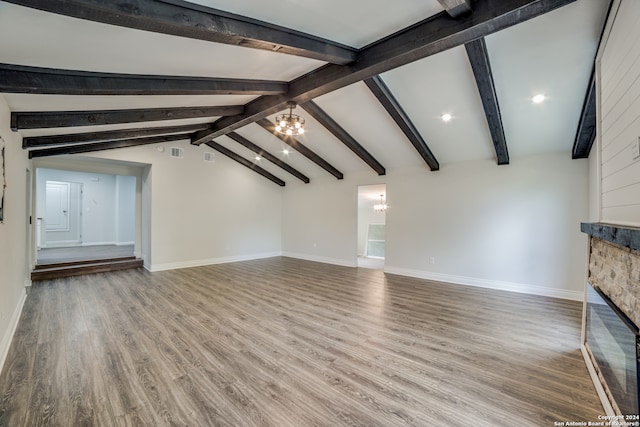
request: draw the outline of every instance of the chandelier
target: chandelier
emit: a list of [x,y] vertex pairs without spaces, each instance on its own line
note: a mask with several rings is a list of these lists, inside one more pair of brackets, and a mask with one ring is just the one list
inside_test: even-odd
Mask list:
[[384,201],[383,199],[384,195],[381,194],[380,197],[380,203],[374,205],[374,211],[377,212],[385,212],[387,209],[387,205]]
[[292,110],[296,107],[295,103],[290,101],[286,104],[289,109],[289,113],[280,115],[276,117],[276,126],[275,128],[277,132],[287,135],[302,135],[304,132],[305,119],[297,115],[292,114]]

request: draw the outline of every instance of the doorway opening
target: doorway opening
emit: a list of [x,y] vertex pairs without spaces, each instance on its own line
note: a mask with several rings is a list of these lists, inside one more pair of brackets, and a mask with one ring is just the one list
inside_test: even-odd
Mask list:
[[130,176],[105,174],[43,168],[36,168],[35,200],[36,214],[36,265],[45,265],[79,261],[134,257],[136,234],[136,176]]
[[358,266],[364,268],[383,269],[385,260],[385,251],[386,241],[385,237],[386,217],[386,203],[387,197],[385,184],[378,184],[376,185],[369,185],[359,186],[357,200],[358,205],[357,234]]

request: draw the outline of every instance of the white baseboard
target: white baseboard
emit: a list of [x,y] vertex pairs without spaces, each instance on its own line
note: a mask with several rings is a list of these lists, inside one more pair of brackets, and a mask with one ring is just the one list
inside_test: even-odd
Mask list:
[[282,256],[304,260],[323,263],[336,265],[348,267],[357,267],[357,260],[348,260],[333,258],[319,256],[306,254],[297,253],[289,252],[283,252]]
[[10,322],[6,331],[0,343],[0,372],[1,372],[7,357],[10,346],[21,315],[24,304],[26,300],[26,288],[22,288],[22,293],[19,300],[17,305],[12,315]]
[[53,248],[70,247],[83,246],[81,247],[90,246],[116,246],[133,245],[136,243],[133,241],[120,242],[112,241],[84,242],[72,241],[60,241],[58,242],[52,242],[49,244],[42,245],[37,249],[44,248]]
[[225,257],[215,258],[182,262],[158,264],[154,264],[150,266],[145,265],[146,269],[152,272],[202,266],[227,263],[260,259],[281,256],[281,252],[270,252],[264,253]]
[[76,240],[69,240],[67,241],[52,241],[42,245],[38,247],[41,248],[45,249],[49,248],[57,248],[72,247],[80,245],[82,245],[82,243]]
[[552,297],[579,301],[583,301],[583,291],[574,291],[536,286],[510,282],[506,282],[445,274],[399,268],[391,266],[385,266],[384,272],[387,273],[418,278],[461,285],[478,287],[522,293]]
[[118,244],[114,241],[105,241],[103,242],[82,242],[81,246],[109,246],[116,245]]

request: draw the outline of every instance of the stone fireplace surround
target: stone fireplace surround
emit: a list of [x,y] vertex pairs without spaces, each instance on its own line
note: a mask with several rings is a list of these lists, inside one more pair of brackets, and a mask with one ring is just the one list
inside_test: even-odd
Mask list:
[[[598,288],[636,325],[640,325],[640,228],[598,223],[581,223],[581,231],[589,235],[588,264],[587,281]],[[601,400],[608,415],[620,415],[602,375],[596,366],[593,357],[584,344],[585,340],[584,328],[585,324],[585,317],[583,317],[583,327],[582,352]]]

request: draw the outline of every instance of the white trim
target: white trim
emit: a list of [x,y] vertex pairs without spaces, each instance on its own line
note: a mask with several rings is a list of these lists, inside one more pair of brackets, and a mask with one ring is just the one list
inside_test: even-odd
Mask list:
[[283,255],[279,252],[266,252],[268,253],[263,253],[226,257],[205,259],[171,263],[159,264],[154,264],[150,266],[145,265],[146,269],[152,272],[202,266],[227,263],[253,260],[267,258],[277,257]]
[[601,383],[587,349],[585,345],[581,343],[581,352],[589,373],[593,383],[606,415],[613,416],[617,415],[614,410],[607,396],[603,386]]
[[95,242],[91,242],[83,241],[85,242],[71,241],[55,241],[50,244],[41,246],[41,248],[47,248],[70,247],[79,246],[83,247],[88,246],[109,246],[107,245],[115,246],[134,245],[135,241],[122,242],[110,241]]
[[304,260],[323,263],[348,267],[357,267],[357,260],[348,260],[333,258],[305,254],[289,252],[283,252],[282,256]]
[[583,301],[583,292],[544,287],[510,282],[506,282],[484,279],[429,272],[424,271],[399,268],[391,266],[385,266],[384,272],[387,273],[449,283],[461,285],[479,287],[521,293],[545,296],[579,301]]
[[7,357],[11,342],[15,333],[25,301],[27,296],[26,292],[26,288],[23,287],[21,296],[19,301],[15,309],[6,332],[0,343],[0,372],[1,372]]
[[80,246],[110,246],[108,245],[114,246],[118,245],[118,243],[114,241],[98,242],[85,242],[87,241],[83,242],[82,243]]
[[47,243],[41,245],[40,247],[41,249],[54,248],[71,247],[84,245],[81,241],[77,240],[57,240],[59,241],[53,240],[55,241],[47,241]]

